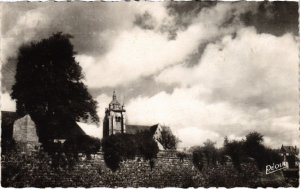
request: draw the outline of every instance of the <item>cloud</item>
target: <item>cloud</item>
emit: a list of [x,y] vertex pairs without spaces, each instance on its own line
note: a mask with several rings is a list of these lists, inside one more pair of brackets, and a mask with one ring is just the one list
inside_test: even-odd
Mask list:
[[96,100],[98,103],[98,110],[97,108],[98,115],[100,119],[100,120],[102,123],[105,116],[105,110],[108,106],[112,99],[113,98],[104,94],[102,94],[100,95],[96,98]]
[[[195,12],[193,19],[189,14],[186,19],[191,21],[184,30],[176,31],[176,39],[170,41],[168,35],[164,32],[169,32],[178,26],[177,19],[179,15],[170,13],[165,3],[150,4],[148,3],[137,3],[133,2],[129,6],[125,3],[119,3],[113,6],[109,4],[92,4],[77,2],[69,6],[58,6],[57,4],[47,3],[43,6],[39,6],[35,3],[31,4],[13,5],[4,5],[4,22],[2,30],[2,62],[7,63],[7,59],[13,56],[16,56],[17,50],[21,44],[47,37],[52,33],[60,31],[73,35],[72,43],[78,54],[77,60],[83,65],[87,83],[90,87],[99,88],[106,86],[115,86],[122,83],[126,84],[140,77],[149,76],[171,65],[177,64],[185,60],[187,55],[195,53],[201,44],[206,44],[217,37],[233,32],[236,27],[241,27],[240,23],[236,21],[227,26],[221,26],[225,23],[234,15],[239,15],[245,12],[252,10],[252,6],[245,6],[242,4],[226,4],[220,3],[210,9],[205,8],[199,13]],[[144,27],[137,27],[142,24],[151,26],[152,30],[145,30]],[[121,75],[113,80],[107,78],[114,75]],[[136,25],[137,18],[140,18],[140,24]],[[85,15],[80,14],[82,11],[87,10]],[[232,11],[232,15],[227,13]],[[16,23],[14,25],[10,24],[12,22]],[[17,16],[13,13],[18,12]],[[205,19],[208,17],[212,19]]]
[[[251,131],[258,131],[266,136],[266,144],[277,148],[284,141],[291,144],[296,144],[298,135],[298,105],[294,102],[298,102],[298,72],[294,72],[298,63],[298,44],[295,38],[289,34],[279,37],[266,34],[259,34],[252,28],[240,29],[235,38],[231,36],[226,36],[218,42],[207,46],[202,57],[197,65],[193,67],[185,67],[183,63],[166,69],[157,76],[156,81],[171,84],[176,83],[178,87],[170,94],[162,92],[151,97],[141,97],[134,99],[127,105],[129,120],[133,122],[149,124],[155,121],[169,125],[181,136],[184,144],[192,144],[188,135],[181,134],[181,129],[190,130],[197,128],[196,133],[207,132],[217,140],[218,145],[222,144],[225,135],[235,138],[241,138]],[[193,140],[194,144],[205,139],[199,135],[200,139]]]
[[[204,133],[210,133],[208,137],[213,135],[215,140],[217,135],[221,137],[217,140],[220,142],[226,134],[230,134],[231,131],[240,127],[240,123],[243,123],[246,115],[233,107],[229,104],[224,102],[220,103],[208,103],[202,100],[200,96],[209,95],[210,91],[196,87],[186,88],[175,89],[173,93],[169,94],[162,92],[150,97],[139,97],[131,100],[127,105],[128,122],[132,124],[147,124],[149,125],[158,123],[170,126],[176,135],[176,132],[184,144],[181,145],[186,146],[191,144],[196,145],[198,141],[203,141],[207,139],[202,137]],[[186,134],[183,134],[190,130],[196,130],[193,128],[197,128],[197,133],[204,132],[197,137],[193,139]],[[232,128],[227,130],[223,127],[225,124],[232,125]],[[181,130],[186,131],[181,134]],[[220,132],[221,129],[224,132]]]
[[247,134],[252,131],[257,131],[263,134],[266,138],[266,144],[273,147],[279,147],[283,142],[286,144],[297,144],[298,136],[298,115],[282,116],[277,116],[269,109],[261,109],[248,111],[224,102],[206,102],[202,100],[201,95],[205,96],[210,94],[196,87],[187,89],[187,88],[176,89],[173,93],[169,94],[162,92],[151,97],[141,97],[131,100],[126,107],[128,119],[128,123],[133,124],[146,124],[150,125],[158,123],[170,126],[174,133],[180,138],[182,142],[180,146],[186,146],[199,145],[208,138],[217,142],[217,146],[221,146],[226,135],[231,139],[241,139]]
[[[116,40],[116,43],[113,45],[112,50],[103,57],[101,57],[93,62],[90,67],[84,70],[86,74],[86,79],[89,86],[94,87],[114,86],[122,83],[124,84],[143,76],[147,76],[155,73],[167,66],[183,61],[186,55],[192,51],[196,47],[197,43],[194,39],[186,36],[200,34],[199,28],[192,28],[188,31],[180,35],[176,41],[170,41],[163,36],[152,31],[147,31],[137,28],[132,30],[123,32]],[[112,79],[110,78],[113,76],[119,76]]]
[[[278,36],[283,35],[286,33],[293,33],[294,35],[298,35],[298,2],[288,2],[290,3],[276,1],[276,2],[265,1],[258,4],[259,11],[253,12],[247,12],[241,16],[241,20],[248,26],[256,26],[258,33],[269,33]],[[248,2],[246,3],[250,4],[253,2]]]
[[[21,44],[29,42],[33,40],[39,40],[47,37],[53,33],[61,31],[73,35],[74,37],[72,41],[77,52],[92,55],[105,53],[109,48],[111,43],[120,30],[125,30],[131,28],[136,15],[144,12],[148,7],[144,5],[142,6],[135,2],[128,4],[125,2],[121,2],[113,5],[104,3],[93,3],[75,2],[71,4],[62,3],[58,4],[51,2],[47,2],[40,6],[36,3],[26,4],[27,3],[9,4],[4,4],[3,7],[4,12],[3,14],[2,41],[2,61],[4,62],[8,57],[15,56],[18,48]],[[161,15],[158,6],[156,5],[159,14],[154,18],[158,20]],[[16,17],[16,12],[18,13]]]
[[11,99],[10,95],[7,93],[2,93],[1,96],[1,110],[4,111],[16,111],[16,105],[15,101]]
[[[166,70],[155,78],[159,82],[173,84],[175,83],[181,86],[201,85],[205,88],[213,89],[213,94],[208,98],[215,98],[211,100],[226,100],[236,104],[251,106],[257,106],[274,107],[274,102],[286,99],[293,102],[297,101],[297,73],[294,68],[297,67],[298,55],[298,48],[296,39],[291,35],[288,34],[281,37],[277,37],[265,34],[257,34],[253,28],[246,28],[239,31],[235,39],[230,36],[227,36],[217,43],[208,45],[197,66],[191,67],[187,67],[183,64],[175,66]],[[270,91],[277,91],[275,93]]]
[[[132,81],[141,77],[146,77],[155,74],[168,67],[174,65],[184,62],[189,55],[195,53],[200,45],[207,42],[224,35],[232,33],[243,25],[235,20],[231,25],[223,26],[232,16],[227,13],[231,11],[233,15],[238,15],[245,11],[249,11],[250,8],[243,6],[231,6],[231,4],[221,4],[209,9],[204,9],[185,30],[177,32],[175,39],[171,40],[164,34],[154,29],[150,30],[139,27],[134,27],[119,33],[112,44],[109,52],[102,56],[91,58],[84,54],[78,54],[77,59],[82,65],[87,64],[91,66],[85,67],[86,79],[88,85],[92,87],[98,87],[115,86],[121,84],[125,85]],[[164,24],[166,20],[160,18],[161,22],[158,23]],[[147,12],[148,18],[153,15]],[[113,76],[119,76],[112,79],[110,78]],[[205,19],[208,17],[212,19]]]
[[1,76],[2,74],[1,81],[1,89],[2,93],[6,92],[10,93],[11,92],[11,88],[12,86],[15,82],[15,76],[16,64],[16,60],[14,59],[9,59],[7,64],[2,64],[1,69]]
[[[148,13],[153,21],[159,24],[167,16],[162,3],[151,4],[133,2],[129,4],[125,2],[120,2],[116,4],[75,2],[66,6],[65,3],[56,4],[56,3],[47,2],[42,5],[35,3],[31,3],[3,4],[3,23],[1,29],[1,58],[2,64],[11,64],[9,59],[17,56],[18,49],[23,44],[49,37],[52,34],[56,32],[62,32],[71,34],[75,38],[71,39],[74,46],[75,51],[84,56],[89,56],[93,58],[97,58],[102,55],[107,53],[119,35],[124,31],[130,32],[131,28],[135,27],[134,21],[137,16]],[[86,62],[81,61],[82,64],[86,64]],[[7,88],[11,87],[9,82]],[[102,70],[97,71],[102,73]]]
[[100,127],[96,125],[83,123],[84,122],[77,122],[77,123],[79,126],[87,135],[98,138],[102,138],[103,133],[102,132],[102,127]]
[[137,15],[135,19],[134,23],[142,28],[148,30],[150,30],[154,29],[154,28],[156,24],[151,15],[147,12],[146,12],[142,15]]
[[[179,130],[175,133],[174,134],[178,137],[183,140],[183,141],[179,143],[178,148],[184,148],[202,144],[209,139],[209,140],[214,141],[218,141],[220,137],[218,133],[212,132],[208,130],[203,130],[197,127],[185,127],[187,128],[177,129]],[[221,142],[220,145],[218,142],[218,147],[221,146]]]

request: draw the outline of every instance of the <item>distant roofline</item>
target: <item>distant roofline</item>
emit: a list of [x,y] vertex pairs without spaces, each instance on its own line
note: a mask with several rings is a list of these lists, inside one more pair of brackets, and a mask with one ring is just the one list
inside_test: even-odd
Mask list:
[[137,126],[146,127],[150,127],[155,126],[160,124],[153,124],[145,125],[131,124],[126,124],[126,126]]

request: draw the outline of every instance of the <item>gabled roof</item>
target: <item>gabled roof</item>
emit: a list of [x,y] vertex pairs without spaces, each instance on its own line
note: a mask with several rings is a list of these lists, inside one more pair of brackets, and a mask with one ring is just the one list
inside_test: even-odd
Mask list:
[[135,134],[140,132],[145,131],[150,129],[150,126],[144,125],[126,125],[126,133],[131,134]]
[[[126,133],[130,134],[134,134],[145,131],[150,131],[150,132],[153,137],[159,127],[159,124],[156,124],[151,126],[147,125],[126,125]],[[159,150],[164,150],[164,149],[161,143],[155,138],[154,139],[158,146]]]
[[86,134],[76,122],[69,122],[68,124],[64,124],[64,128],[61,128],[61,125],[57,125],[57,128],[53,129],[50,135],[52,138],[59,139],[63,139],[74,138],[79,136],[86,135]]
[[76,122],[72,120],[63,119],[61,120],[53,120],[50,122],[48,127],[43,127],[43,129],[36,128],[39,130],[39,135],[41,139],[66,139],[75,138],[79,136],[86,135],[85,133]]
[[150,126],[148,125],[126,125],[126,133],[130,134],[134,134],[145,131],[150,131],[152,135],[153,134],[154,134],[158,126],[158,124]]

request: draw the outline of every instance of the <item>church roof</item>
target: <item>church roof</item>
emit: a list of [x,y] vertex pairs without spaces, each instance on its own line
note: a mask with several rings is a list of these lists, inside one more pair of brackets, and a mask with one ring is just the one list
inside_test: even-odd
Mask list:
[[[126,133],[130,134],[134,134],[145,131],[150,131],[150,132],[153,137],[155,133],[158,128],[159,124],[156,124],[151,126],[147,125],[126,125]],[[161,143],[155,138],[154,139],[158,146],[159,150],[164,150],[164,149]]]
[[130,134],[134,134],[145,131],[149,131],[153,134],[154,134],[158,126],[158,124],[154,125],[150,125],[152,126],[146,125],[126,125],[126,133]]
[[[60,123],[56,125],[57,124],[53,125],[52,124],[53,128],[49,131],[48,137],[49,136],[54,139],[64,139],[75,138],[79,136],[86,135],[86,134],[80,126],[74,121],[68,121],[64,123]],[[64,128],[62,130],[61,128],[61,124],[64,124]]]

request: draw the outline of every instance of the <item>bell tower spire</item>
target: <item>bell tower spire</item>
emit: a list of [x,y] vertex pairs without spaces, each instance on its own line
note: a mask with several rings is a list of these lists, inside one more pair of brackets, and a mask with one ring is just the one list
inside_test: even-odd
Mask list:
[[116,94],[114,89],[113,94],[113,100],[118,100],[116,98]]
[[122,105],[119,103],[117,99],[115,90],[114,89],[112,97],[112,101],[109,104],[108,108],[106,108],[105,112],[105,116],[103,126],[103,136],[104,138],[110,135],[112,135],[118,133],[124,133],[126,132],[125,117],[126,117],[125,114],[126,110],[124,108],[124,104]]

